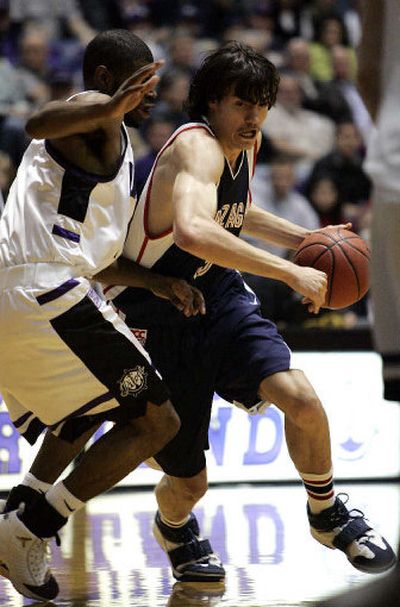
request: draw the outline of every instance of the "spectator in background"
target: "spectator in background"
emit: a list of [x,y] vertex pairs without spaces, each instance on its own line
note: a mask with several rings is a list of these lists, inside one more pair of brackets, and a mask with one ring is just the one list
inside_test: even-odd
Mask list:
[[176,127],[186,122],[188,118],[186,113],[183,109],[183,105],[187,97],[190,84],[190,76],[187,72],[180,69],[168,69],[162,74],[158,88],[158,94],[159,100],[153,112],[153,116],[160,114],[164,115],[168,114],[173,121]]
[[334,141],[335,125],[330,119],[315,112],[302,108],[302,93],[298,78],[291,74],[282,74],[276,104],[270,111],[268,119],[264,124],[263,131],[271,140],[275,148],[281,153],[290,156],[296,163],[296,172],[298,178],[304,177],[309,171],[314,162],[331,151]]
[[317,214],[319,218],[320,227],[325,227],[329,225],[333,225],[343,223],[342,210],[338,189],[334,180],[328,176],[321,176],[313,181],[310,187],[308,194],[311,205]]
[[364,146],[368,140],[372,126],[372,121],[358,90],[356,84],[352,66],[352,60],[348,49],[342,46],[335,46],[332,50],[333,80],[326,84],[326,93],[330,98],[334,98],[340,95],[344,97],[351,111],[352,118],[362,135]]
[[[278,157],[272,161],[269,176],[266,165],[258,165],[253,178],[251,188],[253,201],[257,206],[280,217],[303,226],[311,230],[318,229],[320,225],[318,216],[307,200],[295,190],[296,177],[294,165],[290,159],[283,157]],[[287,286],[279,281],[243,272],[245,282],[254,290],[260,301],[262,313],[275,322],[287,324],[300,323],[311,316],[301,303],[301,297]],[[290,258],[292,255],[291,250],[243,235],[244,239],[251,244],[281,257]]]
[[167,115],[159,114],[147,120],[143,127],[143,135],[145,143],[148,145],[149,149],[147,153],[136,160],[135,165],[135,186],[138,197],[142,190],[158,153],[175,129],[175,123],[173,119]]
[[10,19],[12,23],[24,25],[28,22],[32,22],[40,23],[47,31],[50,39],[57,40],[63,37],[63,26],[65,26],[69,34],[78,39],[82,46],[86,46],[96,33],[85,20],[77,0],[9,0]]
[[167,69],[172,70],[176,69],[187,73],[191,78],[196,68],[195,38],[184,31],[179,31],[175,31],[169,42],[167,53],[168,64]]
[[336,90],[334,95],[327,84],[315,79],[311,74],[311,62],[310,45],[309,41],[302,38],[294,38],[288,42],[286,49],[284,67],[297,76],[302,91],[303,99],[302,104],[303,108],[318,112],[328,117],[336,123],[340,121],[352,119],[352,112],[346,100],[340,90]]
[[314,78],[323,81],[331,81],[334,75],[333,65],[332,50],[335,46],[340,45],[345,46],[350,56],[351,66],[351,72],[353,79],[356,74],[356,57],[354,49],[350,46],[348,36],[345,25],[342,19],[339,15],[333,13],[323,16],[317,23],[314,38],[310,48],[311,52],[311,72]]
[[[296,175],[293,161],[284,157],[278,157],[272,161],[268,177],[265,165],[259,165],[256,169],[251,188],[253,201],[256,205],[273,214],[311,230],[319,229],[320,225],[318,216],[306,198],[295,190],[296,180]],[[276,255],[287,258],[289,252],[288,249],[262,241],[244,237],[247,241]]]
[[371,191],[371,182],[364,170],[362,164],[363,159],[360,151],[362,147],[362,140],[355,124],[351,122],[346,122],[338,125],[336,131],[336,140],[334,149],[329,153],[316,162],[306,183],[304,190],[309,199],[315,182],[319,181],[321,177],[330,177],[337,186],[341,208],[342,220],[352,221],[356,230],[369,200]]
[[19,57],[18,74],[20,85],[31,105],[31,111],[42,105],[49,100],[50,93],[48,84],[48,80],[50,73],[50,51],[49,36],[47,30],[39,24],[35,24],[26,27],[21,35],[19,49],[20,53]]

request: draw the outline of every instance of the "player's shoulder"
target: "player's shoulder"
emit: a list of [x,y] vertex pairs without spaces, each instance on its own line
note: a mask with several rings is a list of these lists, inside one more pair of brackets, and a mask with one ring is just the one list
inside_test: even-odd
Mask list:
[[174,153],[179,157],[187,157],[193,160],[197,158],[200,159],[204,157],[215,162],[219,161],[223,162],[223,154],[222,149],[217,139],[209,129],[204,125],[196,123],[190,123],[177,129],[172,138],[172,145],[174,149]]

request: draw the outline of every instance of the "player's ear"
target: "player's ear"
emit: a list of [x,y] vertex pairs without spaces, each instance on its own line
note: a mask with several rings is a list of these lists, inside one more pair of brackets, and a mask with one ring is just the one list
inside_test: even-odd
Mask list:
[[114,93],[114,78],[108,68],[104,65],[98,65],[95,70],[94,77],[94,82],[96,87],[100,92],[110,94]]

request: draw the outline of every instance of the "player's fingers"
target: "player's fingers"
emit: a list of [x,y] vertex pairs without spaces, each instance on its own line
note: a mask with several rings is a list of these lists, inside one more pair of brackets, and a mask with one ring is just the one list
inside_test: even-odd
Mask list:
[[144,83],[148,79],[164,64],[164,60],[159,60],[148,64],[142,67],[137,70],[129,77],[125,81],[122,85],[123,89],[132,85],[130,84],[137,83],[137,84]]
[[196,313],[196,314],[199,313],[203,316],[206,312],[206,307],[204,297],[200,290],[196,289],[198,288],[193,287],[192,289],[193,293],[193,306]]

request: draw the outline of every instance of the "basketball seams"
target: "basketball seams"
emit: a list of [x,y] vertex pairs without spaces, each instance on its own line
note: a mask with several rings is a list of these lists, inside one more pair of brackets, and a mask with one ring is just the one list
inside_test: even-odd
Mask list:
[[[357,288],[357,301],[360,299],[361,295],[361,287],[359,278],[355,265],[351,259],[348,255],[346,251],[343,247],[340,247],[340,251],[343,256],[351,269],[356,282]],[[333,281],[333,277],[334,275],[332,270],[332,272],[332,283]]]
[[328,286],[327,295],[325,303],[326,304],[324,305],[329,307],[331,305],[333,286],[334,281],[333,278],[335,274],[335,267],[336,261],[335,256],[331,248],[326,249],[329,253],[331,257],[331,270],[330,272],[331,278],[328,282]]

